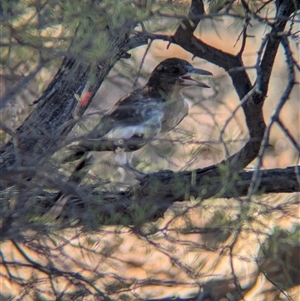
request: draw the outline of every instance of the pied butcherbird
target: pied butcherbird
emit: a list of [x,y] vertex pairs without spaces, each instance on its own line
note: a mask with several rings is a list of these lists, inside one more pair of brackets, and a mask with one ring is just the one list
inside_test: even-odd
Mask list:
[[135,90],[119,100],[111,110],[100,121],[90,133],[76,144],[69,147],[71,154],[66,157],[63,162],[68,162],[76,160],[82,157],[89,151],[115,151],[117,163],[122,166],[132,168],[130,160],[131,156],[126,156],[125,152],[132,152],[142,147],[153,140],[158,135],[169,131],[176,127],[188,113],[188,105],[182,94],[182,89],[192,86],[196,86],[204,88],[210,88],[204,83],[196,80],[191,77],[193,75],[202,75],[209,76],[213,74],[208,71],[195,68],[188,62],[182,59],[176,58],[170,58],[163,61],[153,70],[147,83],[144,87]]

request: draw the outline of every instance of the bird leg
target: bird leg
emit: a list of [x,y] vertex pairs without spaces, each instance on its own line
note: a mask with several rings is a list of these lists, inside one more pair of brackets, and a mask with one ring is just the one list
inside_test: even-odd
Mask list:
[[132,172],[135,176],[137,180],[141,180],[147,175],[144,173],[139,171],[135,168],[133,167],[131,163],[126,163],[126,164],[122,166],[125,170],[128,170]]
[[117,147],[115,151],[115,161],[122,167],[126,170],[128,170],[130,171],[135,175],[136,179],[140,180],[145,177],[145,174],[139,171],[135,168],[134,167],[131,162],[133,155],[133,153],[131,152],[127,152],[127,154],[124,150],[124,148],[118,147]]

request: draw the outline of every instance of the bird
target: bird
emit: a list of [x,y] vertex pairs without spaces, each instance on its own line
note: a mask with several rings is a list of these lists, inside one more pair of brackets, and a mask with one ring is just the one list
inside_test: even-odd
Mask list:
[[148,81],[144,87],[137,89],[120,99],[108,113],[104,115],[94,129],[76,144],[69,147],[70,153],[63,161],[63,163],[74,161],[86,156],[89,151],[113,151],[115,154],[115,162],[126,169],[135,170],[131,163],[132,152],[141,148],[153,140],[160,134],[170,131],[177,126],[188,113],[188,104],[182,94],[182,90],[187,87],[196,86],[203,88],[211,88],[203,82],[191,78],[191,75],[197,75],[212,76],[212,72],[195,68],[187,61],[177,58],[169,58],[164,60],[156,66],[150,76]]

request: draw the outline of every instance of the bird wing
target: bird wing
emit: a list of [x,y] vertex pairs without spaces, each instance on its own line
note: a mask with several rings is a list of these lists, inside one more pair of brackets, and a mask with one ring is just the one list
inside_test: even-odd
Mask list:
[[104,137],[108,138],[110,140],[129,139],[135,136],[139,136],[145,139],[152,139],[161,129],[161,121],[164,115],[163,99],[144,96],[142,89],[138,89],[128,96],[122,99],[117,103],[112,111],[108,116],[114,120],[114,124]]
[[69,147],[73,153],[64,159],[64,163],[76,160],[83,156],[86,151],[113,151],[118,147],[124,148],[127,151],[133,151],[142,147],[157,135],[161,131],[162,125],[162,121],[164,114],[163,100],[161,99],[150,97],[145,97],[142,89],[138,89],[120,100],[107,115],[105,115],[92,131],[91,133],[84,138],[76,145],[71,146]]

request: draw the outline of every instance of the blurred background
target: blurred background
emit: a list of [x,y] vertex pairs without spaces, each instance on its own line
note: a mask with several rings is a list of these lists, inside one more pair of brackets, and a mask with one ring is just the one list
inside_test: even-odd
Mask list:
[[[85,298],[71,300],[96,300],[97,289],[118,300],[161,298],[168,296],[194,299],[203,290],[209,291],[215,300],[239,300],[237,286],[243,292],[244,300],[297,300],[299,296],[299,274],[295,273],[295,268],[300,268],[297,254],[300,246],[294,243],[299,237],[299,194],[271,194],[254,197],[252,201],[253,207],[246,218],[248,222],[237,239],[234,232],[240,218],[241,199],[211,199],[204,201],[188,197],[186,202],[177,203],[156,223],[147,224],[137,233],[133,227],[101,227],[92,233],[75,228],[57,232],[54,226],[46,233],[25,233],[26,241],[6,240],[0,247],[6,261],[20,263],[8,268],[1,264],[2,300],[69,300],[75,293],[86,289]],[[122,97],[136,88],[145,85],[150,74],[157,64],[166,58],[177,57],[189,61],[193,66],[211,71],[215,76],[203,79],[211,89],[188,88],[183,92],[190,105],[190,113],[176,129],[134,153],[133,163],[138,170],[147,173],[167,169],[178,171],[201,168],[215,164],[238,151],[249,138],[243,112],[239,105],[239,100],[228,75],[224,70],[190,54],[178,46],[160,41],[154,41],[146,46],[142,46],[130,51],[131,59],[121,59],[114,67],[94,98],[92,104],[68,137],[72,142],[87,133],[98,123],[100,118]],[[38,99],[55,75],[62,61],[62,54],[66,53],[76,26],[76,18],[82,8],[80,1],[67,1],[63,4],[51,1],[39,2],[14,1],[10,8],[10,19],[3,18],[4,22],[1,40],[1,70],[0,91],[2,99],[1,125],[15,132],[34,108],[33,102]],[[237,54],[242,46],[241,32],[244,24],[240,18],[234,18],[230,15],[244,15],[240,1],[236,1],[228,13],[206,1],[211,13],[219,16],[205,18],[195,31],[195,35],[206,43],[226,52]],[[161,6],[154,1],[146,1],[154,14],[142,22],[145,30],[154,33],[173,34],[182,18],[165,16],[171,13],[182,17],[189,8],[189,1],[167,1],[160,15]],[[126,174],[115,165],[113,153],[94,154],[99,162],[90,171],[85,183],[105,183],[97,189],[125,189],[133,180],[132,175]],[[263,169],[299,165],[299,154],[278,126],[274,124],[271,129],[270,144],[263,157]],[[287,86],[288,72],[284,52],[281,47],[277,55],[264,108],[264,115],[267,125]],[[244,64],[253,84],[257,76],[255,66],[262,42],[270,28],[262,20],[252,19],[243,56]],[[281,111],[280,118],[299,145],[300,141],[300,108],[299,85],[295,85],[292,94]],[[58,165],[67,150],[63,148],[51,158],[50,163],[57,167],[58,172],[68,176],[75,164]],[[104,2],[112,11],[124,3],[135,10],[140,1]],[[274,1],[260,11],[261,18],[273,18],[275,13]],[[52,266],[61,271],[54,278],[39,268],[38,264]],[[299,59],[299,38],[290,38],[290,45],[295,58]],[[70,273],[77,273],[89,279],[89,283],[69,280]],[[9,130],[0,130],[0,139],[3,146],[10,139]],[[299,16],[296,23],[287,23],[295,35],[299,30]],[[83,60],[97,54],[83,50],[81,54]],[[267,1],[246,1],[257,8]],[[42,14],[37,13],[39,5],[44,9]],[[289,278],[289,285],[279,285]],[[24,253],[33,261],[29,265]],[[299,71],[295,79],[299,83]],[[295,236],[287,238],[287,232]],[[284,258],[286,252],[293,255]],[[142,30],[141,25],[133,30]],[[229,248],[235,239],[234,248]],[[255,167],[255,160],[249,167]],[[2,3],[2,12],[6,4]]]

